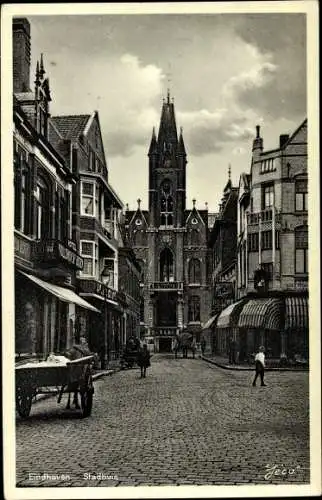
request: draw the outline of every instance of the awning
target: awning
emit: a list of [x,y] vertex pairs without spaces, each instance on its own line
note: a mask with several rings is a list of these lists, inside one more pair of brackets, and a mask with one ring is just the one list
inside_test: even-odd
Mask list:
[[233,327],[237,325],[238,316],[241,309],[244,303],[244,300],[231,304],[222,311],[219,316],[217,322],[217,327],[220,328]]
[[209,318],[202,327],[202,330],[205,330],[211,328],[215,321],[218,316],[218,312],[217,314]]
[[272,330],[279,330],[281,327],[281,300],[273,298],[261,299],[260,298],[251,300],[245,304],[240,314],[238,322],[238,327],[256,328],[260,328]]
[[23,275],[42,288],[53,295],[54,295],[64,302],[73,303],[81,307],[100,313],[101,311],[90,304],[80,297],[73,291],[44,281],[32,275],[20,271]]
[[308,297],[294,296],[296,297],[287,297],[285,300],[285,329],[304,329],[308,328],[309,320],[308,301]]

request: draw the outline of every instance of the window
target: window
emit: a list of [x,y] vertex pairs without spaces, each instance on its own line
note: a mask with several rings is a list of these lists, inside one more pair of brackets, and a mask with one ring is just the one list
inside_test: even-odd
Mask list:
[[200,260],[194,258],[190,260],[189,265],[189,283],[200,283],[201,281],[201,271]]
[[274,206],[274,185],[272,184],[268,184],[262,187],[262,209],[265,209]]
[[307,226],[302,226],[295,229],[295,273],[308,273],[308,230]]
[[173,282],[174,280],[174,274],[173,255],[170,249],[166,248],[161,252],[160,257],[160,281],[165,282]]
[[114,259],[110,258],[104,258],[104,265],[103,270],[101,274],[101,279],[103,283],[112,288],[114,288],[114,271],[115,263]]
[[30,222],[31,222],[29,213],[30,201],[30,177],[31,179],[30,167],[28,163],[29,156],[27,152],[21,148],[15,143],[14,158],[14,181],[15,203],[15,228],[20,231],[27,234],[30,232]]
[[171,195],[171,185],[169,181],[165,180],[162,185],[161,188],[160,212],[160,226],[173,226],[173,199]]
[[273,278],[273,264],[271,263],[263,263],[261,266],[262,268],[265,272],[267,276],[268,280],[272,280]]
[[49,198],[49,190],[47,184],[43,178],[39,177],[37,181],[36,192],[35,196],[36,200],[36,238],[41,239],[46,238],[50,233],[50,221]]
[[262,250],[265,250],[272,249],[272,231],[263,231],[261,234],[261,246]]
[[86,276],[97,277],[98,265],[98,246],[95,242],[82,240],[80,245],[81,255],[84,260],[84,266],[81,272],[81,276]]
[[277,231],[276,229],[275,236],[275,248],[278,249],[280,248],[280,231]]
[[295,206],[296,211],[307,211],[308,209],[308,192],[307,179],[303,179],[301,180],[297,180],[295,183],[295,196],[296,202],[295,201],[296,208]]
[[264,173],[269,172],[274,170],[274,159],[272,158],[264,160],[261,163],[261,173]]
[[192,296],[189,298],[188,309],[188,321],[191,322],[199,322],[200,320],[200,297],[198,296]]
[[97,217],[99,217],[99,190],[97,186],[92,182],[88,182],[82,181],[81,186],[82,186],[81,195],[81,215],[87,215]]
[[140,322],[144,323],[144,300],[145,299],[141,298],[140,307]]
[[197,229],[192,229],[190,235],[190,239],[191,245],[196,246],[198,245],[199,241],[199,233]]
[[134,232],[134,245],[137,246],[143,246],[144,244],[144,232],[141,230],[137,230],[139,231]]
[[251,252],[258,251],[259,245],[259,237],[258,233],[252,233],[248,234],[248,251]]

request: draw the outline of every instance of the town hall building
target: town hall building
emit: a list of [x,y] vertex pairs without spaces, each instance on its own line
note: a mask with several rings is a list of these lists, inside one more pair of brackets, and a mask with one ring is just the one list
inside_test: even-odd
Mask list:
[[191,209],[186,209],[186,174],[187,158],[182,129],[178,137],[173,99],[168,91],[167,98],[163,103],[158,135],[153,131],[148,153],[149,163],[149,187],[148,210],[141,210],[140,199],[136,211],[126,210],[125,219],[127,236],[141,265],[142,275],[141,337],[157,352],[170,352],[173,346],[175,335],[185,331],[193,333],[195,340],[199,343],[202,324],[208,319],[211,311],[210,287],[208,282],[210,253],[207,246],[208,234],[208,209],[198,210],[195,199]]

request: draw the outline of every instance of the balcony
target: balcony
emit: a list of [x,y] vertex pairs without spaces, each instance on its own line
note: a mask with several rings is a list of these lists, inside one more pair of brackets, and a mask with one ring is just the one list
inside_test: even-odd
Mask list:
[[38,241],[34,243],[33,255],[36,261],[40,263],[47,264],[53,264],[53,265],[61,263],[68,266],[78,270],[83,270],[83,260],[76,251],[76,244],[72,241],[68,241],[64,243],[58,240],[52,239],[50,240]]
[[118,293],[115,289],[111,288],[99,281],[94,279],[88,279],[82,278],[84,279],[80,279],[80,293],[84,293],[92,295],[96,295],[100,296],[103,300],[111,300],[117,303],[118,299]]
[[14,250],[15,258],[21,259],[24,261],[28,261],[30,262],[32,258],[32,250],[33,242],[32,240],[21,233],[20,233],[15,230],[14,237]]
[[[248,226],[252,226],[257,225],[260,223],[271,223],[273,220],[273,208],[267,208],[263,210],[258,212],[250,213],[247,214],[247,222]],[[275,212],[275,222],[280,222],[280,216],[281,214],[276,212],[276,209]]]
[[183,282],[180,282],[174,281],[172,282],[154,282],[150,284],[150,290],[157,291],[166,291],[170,290],[177,291],[183,291]]

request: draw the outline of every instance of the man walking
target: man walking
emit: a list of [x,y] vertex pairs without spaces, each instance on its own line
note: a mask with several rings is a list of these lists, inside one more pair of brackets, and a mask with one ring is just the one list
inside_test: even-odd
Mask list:
[[261,381],[261,386],[267,386],[264,382],[265,361],[265,353],[264,355],[265,348],[262,346],[259,347],[259,352],[256,354],[255,359],[255,377],[252,385],[256,387],[256,382],[258,375],[260,375]]

